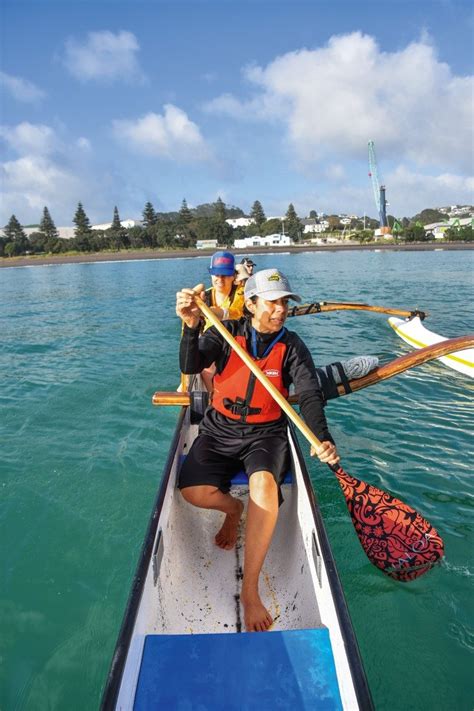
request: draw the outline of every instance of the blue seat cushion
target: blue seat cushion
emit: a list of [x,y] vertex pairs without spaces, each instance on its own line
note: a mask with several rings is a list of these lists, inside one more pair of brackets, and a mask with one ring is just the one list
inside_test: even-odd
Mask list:
[[[248,477],[244,470],[241,470],[234,475],[231,481],[231,485],[244,485],[248,484]],[[284,484],[288,484],[292,483],[292,474],[291,470],[286,473],[282,483]],[[181,467],[187,455],[183,454],[180,457],[180,461],[179,463]]]
[[342,708],[333,655],[327,628],[309,630],[243,634],[149,635],[145,641],[133,711],[152,711],[156,709],[180,709],[194,711],[238,711],[253,709],[263,711],[279,709],[328,711]]

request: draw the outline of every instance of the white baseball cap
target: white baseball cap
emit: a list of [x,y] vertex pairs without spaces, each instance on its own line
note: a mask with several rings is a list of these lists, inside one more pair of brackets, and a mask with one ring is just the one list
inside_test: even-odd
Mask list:
[[293,299],[298,302],[301,302],[301,297],[292,291],[287,277],[277,269],[265,269],[257,272],[248,278],[245,287],[244,293],[245,299],[258,296],[270,301],[288,297]]

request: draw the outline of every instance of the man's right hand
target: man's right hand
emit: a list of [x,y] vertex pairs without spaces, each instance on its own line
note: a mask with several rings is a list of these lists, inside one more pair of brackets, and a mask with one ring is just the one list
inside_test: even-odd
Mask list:
[[195,302],[194,297],[197,293],[203,300],[205,296],[204,285],[199,283],[194,289],[184,288],[176,293],[176,315],[190,328],[195,328],[199,325],[201,317],[201,311]]
[[311,445],[310,452],[310,456],[317,456],[321,462],[326,463],[333,465],[337,464],[340,460],[336,447],[331,441],[326,440],[326,441],[321,442],[320,446],[317,450]]

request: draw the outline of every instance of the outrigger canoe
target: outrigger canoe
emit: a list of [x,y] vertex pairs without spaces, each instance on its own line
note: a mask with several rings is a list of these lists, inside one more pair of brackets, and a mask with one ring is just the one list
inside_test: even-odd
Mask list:
[[[410,345],[418,349],[422,348],[446,341],[448,339],[426,328],[418,315],[405,320],[393,316],[388,319],[389,324],[402,339]],[[474,377],[474,349],[471,348],[449,354],[438,359],[451,368],[472,378]]]
[[[179,466],[195,438],[200,414],[187,405],[181,411],[146,536],[102,701],[102,711],[198,709],[202,710],[281,709],[373,709],[372,702],[357,643],[318,504],[293,429],[289,429],[293,465],[282,487],[284,500],[273,539],[261,576],[261,596],[275,621],[271,631],[264,633],[243,633],[239,596],[243,561],[241,536],[234,551],[223,551],[213,543],[223,514],[192,507],[183,500],[176,485]],[[245,503],[248,497],[248,481],[243,473],[233,479],[232,493]]]
[[[273,539],[262,573],[261,595],[275,622],[268,633],[243,633],[239,594],[242,571],[242,540],[240,536],[233,553],[214,546],[213,537],[220,523],[218,513],[189,507],[176,488],[178,469],[196,434],[206,403],[202,393],[154,393],[154,405],[181,405],[180,415],[145,538],[102,700],[102,711],[171,709],[307,709],[373,709],[372,701],[360,654],[320,511],[291,423],[288,432],[292,455],[291,471],[282,486],[284,499]],[[436,530],[412,508],[386,493],[349,475],[340,468],[336,470],[356,532],[370,561],[393,579],[407,581],[425,573],[443,557],[443,543]],[[369,386],[437,357],[474,346],[473,338],[468,336],[445,341],[399,358],[351,382],[349,387],[337,385],[340,396]],[[382,526],[394,527],[401,557],[394,569],[374,554],[374,537],[361,524],[366,504],[372,512],[375,501]],[[234,478],[232,492],[245,502],[248,497],[248,483],[242,474]],[[301,430],[298,417],[288,418]]]

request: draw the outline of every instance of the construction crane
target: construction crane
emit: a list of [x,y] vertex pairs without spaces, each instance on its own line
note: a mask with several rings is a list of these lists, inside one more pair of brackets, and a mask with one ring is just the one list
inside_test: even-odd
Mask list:
[[375,145],[373,141],[369,141],[368,144],[369,170],[368,174],[371,179],[376,206],[379,214],[380,228],[380,234],[386,234],[390,233],[390,228],[388,225],[386,210],[387,203],[386,198],[386,190],[384,185],[380,185],[378,175],[377,165],[375,151]]

